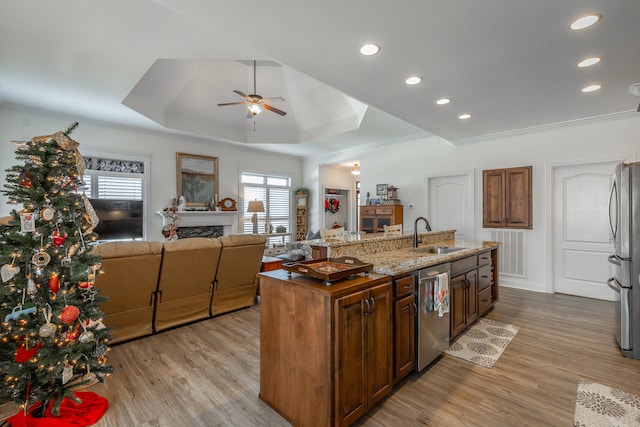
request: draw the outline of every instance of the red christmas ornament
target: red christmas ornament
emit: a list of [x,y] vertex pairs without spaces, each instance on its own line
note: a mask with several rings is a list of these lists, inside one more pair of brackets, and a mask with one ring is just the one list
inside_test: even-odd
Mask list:
[[77,325],[73,331],[70,331],[65,334],[65,340],[68,341],[72,341],[76,339],[79,335],[79,328]]
[[75,306],[70,305],[72,306],[65,306],[62,311],[60,318],[63,323],[70,323],[74,321],[78,318],[80,312],[78,308]]
[[78,287],[82,289],[86,289],[91,287],[92,285],[92,283],[88,281],[84,281],[86,282],[78,282]]
[[68,236],[66,232],[61,235],[59,231],[55,230],[57,231],[54,231],[51,238],[53,247],[59,247],[63,245],[66,240]]
[[60,285],[59,280],[56,274],[55,273],[49,278],[48,285],[49,289],[54,293],[57,293],[59,289]]
[[16,352],[15,359],[17,363],[23,363],[27,361],[33,357],[42,346],[44,344],[40,341],[36,346],[29,350],[27,350],[26,345],[22,344]]

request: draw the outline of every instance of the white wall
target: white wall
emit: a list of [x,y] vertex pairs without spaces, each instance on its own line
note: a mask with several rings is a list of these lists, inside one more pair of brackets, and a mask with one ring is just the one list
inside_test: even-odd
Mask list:
[[[5,170],[16,164],[15,155],[15,146],[9,142],[15,140],[27,140],[35,136],[44,135],[66,130],[73,122],[78,121],[80,125],[70,136],[79,143],[80,152],[91,150],[139,156],[150,157],[150,170],[146,172],[150,183],[148,196],[149,206],[146,217],[148,240],[161,240],[162,219],[154,213],[168,204],[170,196],[176,194],[176,152],[214,156],[219,157],[219,198],[232,197],[241,206],[239,195],[239,175],[241,171],[285,174],[293,177],[293,188],[296,188],[301,180],[301,159],[295,156],[275,155],[253,149],[226,143],[113,124],[41,110],[36,110],[14,105],[1,105],[0,110],[0,165],[2,184],[6,178]],[[7,204],[7,198],[0,194],[0,216],[6,216],[14,206]],[[238,230],[240,219],[234,227],[234,233]]]
[[[476,225],[475,240],[489,240],[489,229],[482,229],[482,169],[533,165],[533,230],[526,230],[526,279],[518,279],[503,277],[500,283],[532,290],[545,291],[548,265],[546,254],[549,229],[547,218],[550,207],[547,186],[547,164],[589,159],[609,159],[613,156],[640,160],[640,114],[634,113],[615,118],[553,127],[515,134],[457,146],[438,137],[409,141],[366,150],[355,150],[305,160],[303,166],[305,173],[305,185],[311,188],[322,186],[315,172],[320,164],[336,163],[351,158],[359,158],[361,165],[361,192],[375,194],[375,185],[379,183],[392,184],[399,188],[398,195],[404,206],[404,216],[403,220],[405,232],[412,232],[414,219],[427,214],[425,175],[453,172],[464,170],[474,170],[475,190],[475,203],[474,212]],[[415,209],[408,209],[409,203],[415,203]]]

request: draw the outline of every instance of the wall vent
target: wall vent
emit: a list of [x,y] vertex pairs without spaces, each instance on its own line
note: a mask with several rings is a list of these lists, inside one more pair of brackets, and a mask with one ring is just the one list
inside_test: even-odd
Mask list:
[[525,278],[525,235],[523,230],[491,230],[489,240],[502,243],[498,251],[499,255],[499,274]]

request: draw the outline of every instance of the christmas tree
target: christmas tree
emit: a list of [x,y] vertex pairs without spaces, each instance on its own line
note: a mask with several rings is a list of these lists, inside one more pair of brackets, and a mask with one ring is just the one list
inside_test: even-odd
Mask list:
[[111,336],[102,321],[103,315],[98,304],[105,299],[94,285],[95,277],[100,271],[101,257],[90,252],[98,235],[92,232],[99,221],[83,189],[84,160],[78,150],[78,143],[68,136],[78,124],[74,123],[68,130],[51,135],[35,137],[25,142],[16,142],[16,159],[22,163],[7,170],[7,180],[2,191],[16,207],[9,216],[0,218],[0,261],[1,267],[0,302],[0,379],[0,397],[24,405],[25,414],[30,407],[47,408],[55,415],[59,414],[61,403],[67,398],[79,404],[81,400],[74,392],[101,380],[113,370],[107,362],[106,354]]

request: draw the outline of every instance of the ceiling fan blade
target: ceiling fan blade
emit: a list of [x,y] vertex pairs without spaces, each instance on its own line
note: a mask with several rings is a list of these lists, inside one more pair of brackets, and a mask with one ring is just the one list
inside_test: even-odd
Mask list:
[[271,106],[267,104],[263,104],[262,106],[266,109],[282,116],[285,116],[287,113],[283,111]]
[[266,103],[275,101],[280,102],[284,102],[285,100],[284,98],[280,97],[272,97],[268,98],[263,98],[263,101]]
[[216,105],[221,106],[236,105],[240,105],[248,103],[245,101],[241,101],[243,102],[237,102],[223,103],[219,103]]
[[249,97],[245,94],[242,92],[238,90],[233,90],[233,92],[239,95],[244,98],[248,99]]

